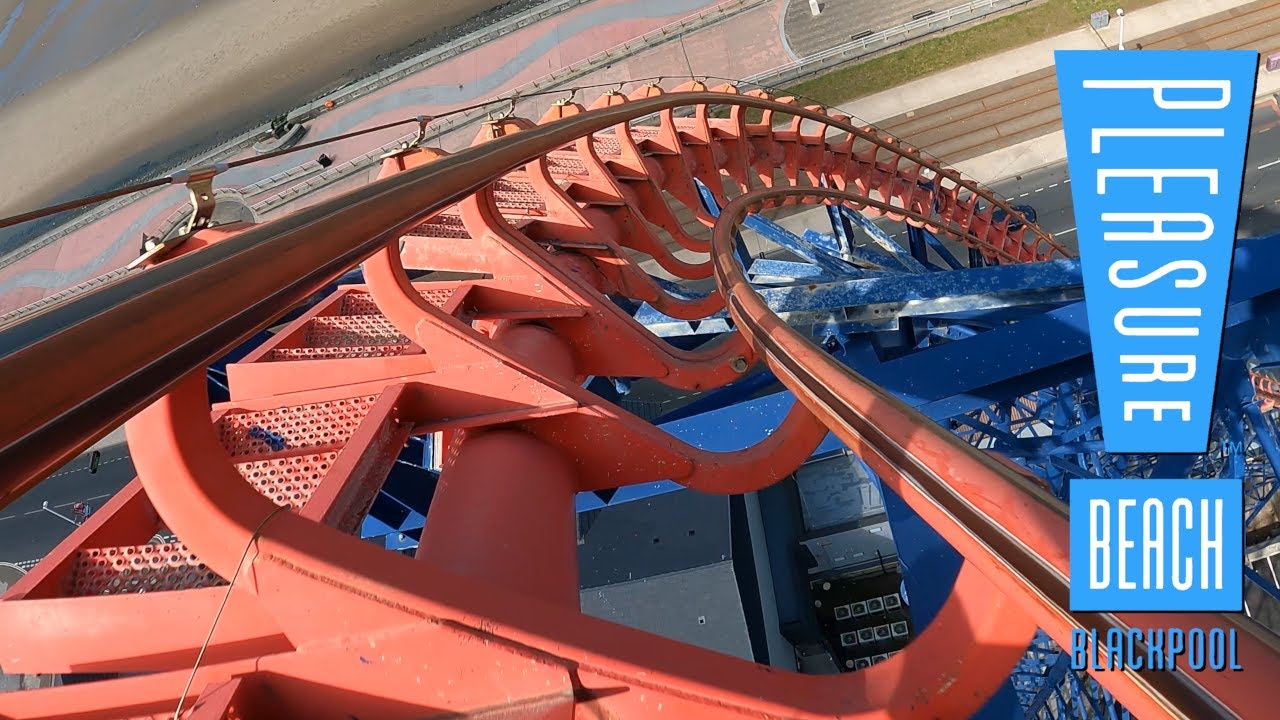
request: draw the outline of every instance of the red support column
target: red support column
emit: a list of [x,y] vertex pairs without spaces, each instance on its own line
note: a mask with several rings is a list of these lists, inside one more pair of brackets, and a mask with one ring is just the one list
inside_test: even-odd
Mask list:
[[477,433],[467,432],[442,471],[416,557],[457,573],[503,582],[518,591],[577,609],[579,601],[574,499],[577,486],[577,472],[571,461],[555,448],[530,435],[513,429]]
[[[416,557],[453,571],[507,584],[517,591],[574,608],[579,607],[575,496],[579,486],[577,468],[562,450],[520,430],[500,429],[489,431],[459,431],[450,443]],[[575,377],[577,363],[570,346],[549,329],[530,323],[501,324],[492,337],[550,377]]]

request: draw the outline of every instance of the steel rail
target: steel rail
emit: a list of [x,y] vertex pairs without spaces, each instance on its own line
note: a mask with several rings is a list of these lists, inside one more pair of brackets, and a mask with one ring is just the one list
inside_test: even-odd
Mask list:
[[[1004,201],[948,169],[847,122],[807,109],[752,96],[706,91],[659,95],[575,115],[467,148],[429,164],[378,181],[246,231],[52,307],[0,332],[0,404],[29,408],[27,416],[11,413],[0,418],[0,464],[7,472],[0,486],[0,509],[138,411],[170,390],[188,371],[205,366],[273,323],[281,315],[416,225],[504,175],[579,138],[665,109],[698,104],[732,104],[789,114],[828,125],[907,158],[958,183],[994,205],[1015,213]],[[85,352],[93,352],[92,372],[85,372]]]
[[[0,331],[0,403],[29,409],[26,417],[11,413],[0,419],[0,465],[7,473],[0,485],[1,508],[106,432],[171,390],[192,371],[199,370],[416,225],[504,175],[579,138],[668,108],[700,104],[737,105],[784,113],[825,124],[917,162],[1012,213],[1003,200],[918,155],[841,120],[810,110],[757,97],[711,92],[679,92],[594,110],[514,133],[390,177],[171,260],[55,306]],[[769,312],[747,284],[732,252],[731,229],[753,202],[795,194],[857,202],[935,225],[937,221],[895,206],[838,191],[789,187],[752,193],[734,200],[722,214],[713,239],[717,281],[736,320],[785,383],[868,461],[906,479],[938,528],[994,580],[1028,602],[1061,641],[1063,627],[1127,628],[1112,615],[1071,615],[1066,608],[1065,513],[1062,506],[1038,488],[820,352]],[[1222,699],[1183,673],[1129,673],[1113,675],[1125,681],[1119,698],[1133,709],[1174,717],[1237,717]],[[1275,671],[1280,650],[1242,624],[1247,650]],[[1018,532],[989,509],[993,497],[1012,501],[1004,516],[1025,510]],[[93,352],[92,372],[85,372],[85,353]]]
[[[734,252],[733,233],[747,213],[792,195],[836,203],[848,202],[887,209],[886,205],[865,196],[830,189],[774,188],[741,195],[724,207],[713,232],[712,251],[716,280],[739,331],[745,333],[780,381],[882,476],[904,478],[909,487],[897,488],[912,507],[941,521],[929,523],[1002,590],[1021,599],[1036,621],[1061,645],[1068,646],[1066,635],[1072,626],[1097,631],[1100,638],[1112,629],[1124,632],[1143,621],[1154,626],[1206,625],[1182,615],[1149,616],[1070,612],[1069,583],[1067,510],[1063,504],[1024,476],[959,438],[897,398],[813,346],[807,338],[777,317],[752,288]],[[1143,720],[1159,716],[1189,719],[1253,717],[1261,698],[1224,697],[1223,674],[1127,670],[1107,673],[1103,685]],[[1260,667],[1249,666],[1262,674],[1280,670],[1280,645],[1271,633],[1262,633],[1228,615],[1218,615],[1216,624],[1239,629]]]

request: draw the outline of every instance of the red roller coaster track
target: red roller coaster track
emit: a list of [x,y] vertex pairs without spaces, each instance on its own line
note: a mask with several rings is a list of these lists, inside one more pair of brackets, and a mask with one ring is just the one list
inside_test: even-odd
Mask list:
[[[922,226],[1008,264],[1065,255],[1039,227],[992,221],[1005,201],[894,140],[816,107],[691,82],[667,94],[655,86],[601,97],[591,108],[560,102],[537,124],[514,118],[488,122],[472,147],[455,154],[415,147],[385,160],[379,181],[268,224],[203,230],[142,268],[51,307],[7,330],[0,377],[25,379],[1,388],[0,504],[8,503],[124,419],[138,477],[14,586],[0,603],[0,663],[8,673],[113,672],[118,679],[0,695],[0,718],[419,718],[423,717],[552,718],[960,718],[977,710],[1005,678],[1038,627],[1065,645],[1072,628],[1229,627],[1239,630],[1241,672],[1111,672],[1097,679],[1139,718],[1269,717],[1274,703],[1254,677],[1280,673],[1280,650],[1271,636],[1228,616],[1072,614],[1067,608],[1066,509],[1032,478],[982,453],[836,362],[772,314],[749,286],[732,251],[732,234],[747,211],[784,204],[830,202]],[[936,619],[903,653],[866,670],[834,677],[785,673],[585,616],[579,613],[573,493],[666,479],[710,493],[758,490],[797,469],[830,429],[966,558],[954,590]],[[690,447],[579,387],[588,375],[653,378],[677,388],[707,389],[730,381],[763,361],[800,400],[770,438],[741,453],[717,454]],[[362,542],[352,534],[407,437],[437,432],[445,437],[444,468],[416,559]],[[203,368],[361,261],[368,285],[343,287],[228,371],[232,399],[209,412]],[[674,350],[613,304],[606,293],[644,300],[673,318],[697,319],[727,307],[737,330],[700,351]],[[667,293],[638,265],[641,255],[686,280],[714,278],[719,292],[692,301]],[[487,280],[412,283],[405,266],[487,274]],[[723,197],[718,220],[701,211],[694,179]],[[692,231],[676,217],[689,209],[712,233]],[[700,263],[677,259],[671,245],[707,255]],[[148,544],[160,529],[175,533],[179,543]]]

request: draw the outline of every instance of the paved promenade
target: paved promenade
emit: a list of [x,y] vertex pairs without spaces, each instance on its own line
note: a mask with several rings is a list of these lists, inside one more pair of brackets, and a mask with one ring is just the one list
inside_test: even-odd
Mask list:
[[[717,0],[598,0],[511,33],[500,40],[461,54],[317,118],[308,125],[307,140],[320,139],[419,114],[437,114],[493,96],[716,4]],[[136,256],[142,233],[155,234],[187,201],[185,188],[175,187],[151,194],[0,271],[0,312],[17,308],[126,264]],[[769,2],[730,21],[741,28],[732,32],[722,23],[684,42],[696,73],[721,71],[730,76],[743,76],[787,62],[776,27],[780,5]],[[600,84],[659,75],[687,75],[689,66],[674,41],[582,78],[576,84]],[[316,157],[304,152],[236,169],[218,177],[218,188],[236,189],[294,168]],[[404,126],[325,146],[324,152],[339,163],[402,136],[411,129]],[[376,170],[360,173],[280,209],[289,212],[368,182]],[[521,113],[541,112],[554,98],[548,98]],[[464,132],[468,138],[477,131],[473,127]],[[751,50],[740,50],[744,41]]]
[[[864,120],[877,122],[988,184],[1065,158],[1050,70],[1053,49],[1115,46],[1116,23],[1100,33],[1084,29],[850,103],[845,108]],[[716,4],[707,0],[599,0],[513,32],[497,42],[459,55],[318,117],[308,124],[308,141],[419,114],[438,114],[503,92]],[[187,201],[184,188],[174,187],[148,195],[119,211],[82,228],[0,272],[0,312],[19,307],[123,265],[135,257],[142,233],[158,233]],[[747,77],[790,61],[779,30],[787,0],[775,0],[752,7],[729,20],[618,61],[573,81],[573,86],[606,85],[643,78],[700,75]],[[1279,49],[1276,4],[1230,0],[1171,0],[1133,13],[1126,20],[1126,42],[1152,47],[1255,47]],[[218,187],[235,190],[290,170],[298,175],[268,191],[256,190],[240,199],[251,206],[314,173],[313,154],[301,152],[238,169],[218,177]],[[404,135],[410,128],[403,126],[326,146],[323,151],[339,164]],[[376,166],[258,215],[261,221],[368,183]],[[554,99],[550,97],[521,102],[520,115],[536,119]],[[451,150],[468,143],[475,126],[442,138]],[[1259,78],[1259,93],[1280,90],[1280,73]],[[600,92],[600,88],[579,92],[576,99],[588,102]],[[1177,30],[1190,22],[1195,30]]]

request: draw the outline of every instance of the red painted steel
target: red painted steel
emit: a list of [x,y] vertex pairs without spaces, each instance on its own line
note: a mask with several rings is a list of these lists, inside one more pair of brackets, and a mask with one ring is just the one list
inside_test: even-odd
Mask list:
[[1250,374],[1256,398],[1262,411],[1267,412],[1280,407],[1280,377],[1275,370],[1254,369]]
[[[0,601],[0,664],[9,672],[113,671],[151,674],[0,696],[0,718],[123,718],[143,715],[201,717],[405,718],[443,715],[524,718],[672,717],[895,718],[966,717],[1002,684],[1039,624],[1061,641],[1069,628],[1138,621],[1065,612],[1065,514],[1059,503],[1014,473],[841,369],[766,312],[733,265],[724,239],[747,202],[836,202],[931,229],[1005,263],[1045,259],[1065,253],[1033,224],[1011,231],[991,215],[1008,204],[896,141],[794,101],[691,83],[668,95],[655,86],[605,95],[587,109],[567,101],[553,106],[539,125],[515,117],[486,124],[471,149],[455,155],[415,148],[385,160],[380,179],[367,189],[266,226],[201,233],[143,274],[173,274],[165,288],[140,290],[92,319],[0,359],[0,370],[59,370],[60,350],[123,318],[157,333],[153,343],[123,349],[82,386],[63,387],[31,427],[0,426],[0,437],[16,452],[13,477],[0,485],[0,504],[73,449],[45,447],[45,433],[105,402],[121,416],[155,393],[102,400],[130,370],[167,363],[162,395],[129,421],[127,432],[139,479],[101,508]],[[868,462],[967,558],[950,598],[930,626],[901,654],[863,671],[839,676],[807,676],[770,669],[585,616],[578,611],[573,493],[667,479],[707,492],[738,493],[760,489],[796,470],[831,428]],[[687,445],[581,388],[584,376],[644,377],[693,391],[723,386],[759,362],[767,363],[801,400],[769,437],[739,453],[711,453]],[[407,437],[439,432],[447,439],[439,488],[416,561],[359,540],[352,533]],[[1250,677],[1277,669],[1277,649],[1245,628],[1241,657],[1249,672],[1211,677],[1106,675],[1098,679],[1144,717],[1212,717],[1230,707],[1248,718],[1266,701]],[[238,292],[258,303],[276,292],[300,299],[359,259],[368,285],[341,288],[228,371],[232,400],[209,413],[202,372],[208,354],[267,325],[273,318],[231,305]],[[673,317],[698,319],[727,306],[741,330],[697,352],[667,346],[605,296],[641,299]],[[646,258],[677,279],[716,281],[720,290],[695,300],[668,293],[639,263]],[[223,289],[185,315],[167,315],[169,295],[202,278]],[[694,178],[730,203],[719,223],[701,208]],[[405,267],[484,274],[482,278],[410,282]],[[81,418],[69,443],[81,444],[107,421]],[[212,327],[225,332],[198,349],[182,344]],[[159,529],[178,536],[173,545],[147,544]],[[693,117],[674,117],[681,104],[693,105]],[[631,125],[648,114],[657,125]]]

